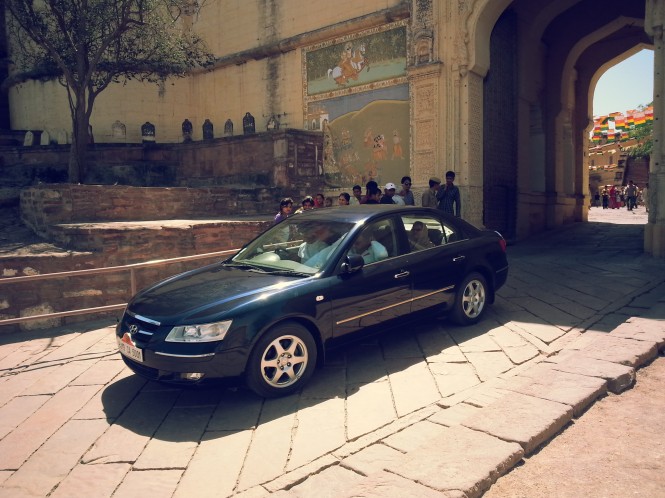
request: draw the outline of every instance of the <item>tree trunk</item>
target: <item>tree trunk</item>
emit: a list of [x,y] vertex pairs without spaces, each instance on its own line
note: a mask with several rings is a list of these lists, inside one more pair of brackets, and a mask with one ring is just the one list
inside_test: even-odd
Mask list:
[[87,168],[87,148],[89,141],[89,116],[86,109],[86,103],[85,92],[77,92],[73,109],[71,109],[72,115],[72,141],[71,145],[68,170],[70,183],[84,183],[86,178]]

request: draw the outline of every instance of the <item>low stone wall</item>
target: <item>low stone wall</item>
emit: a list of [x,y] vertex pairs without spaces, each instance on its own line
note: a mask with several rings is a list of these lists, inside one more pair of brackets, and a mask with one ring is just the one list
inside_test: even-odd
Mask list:
[[[319,132],[286,129],[278,131],[226,137],[203,141],[173,144],[90,144],[87,155],[87,173],[83,184],[125,185],[158,187],[175,186],[191,187],[208,186],[280,187],[293,191],[305,190],[310,195],[324,188],[322,169],[323,157],[323,134]],[[31,146],[0,146],[0,187],[24,187],[38,183],[58,183],[67,181],[70,145]]]
[[[92,246],[92,251],[72,251],[31,256],[6,256],[0,257],[3,278],[107,267],[239,248],[272,224],[265,216],[263,220],[187,221],[94,224],[61,227],[61,237],[68,240],[70,246]],[[119,272],[5,284],[0,283],[0,319],[4,319],[89,308],[127,302],[131,297],[130,272]],[[221,259],[215,258],[136,270],[137,289],[141,289],[161,279]],[[0,334],[54,327],[106,316],[118,316],[122,312],[91,314],[26,322],[22,324],[0,326]]]
[[256,189],[216,187],[198,188],[170,188],[58,184],[43,184],[21,190],[20,207],[22,220],[41,237],[51,238],[50,228],[55,225],[87,222],[136,221],[213,218],[240,215],[273,215],[277,212],[279,201],[274,200],[284,193],[279,189],[260,188]]
[[[0,319],[39,315],[125,303],[132,297],[129,271],[43,280],[30,281],[0,285]],[[25,322],[20,324],[0,325],[0,335],[50,328],[102,318],[120,318],[122,311],[109,312],[50,318]],[[137,289],[141,289],[155,282],[181,272],[211,263],[221,258],[212,258],[208,261],[200,260],[159,267],[136,270]],[[42,257],[40,261],[22,259],[20,260],[3,260],[2,265],[5,272],[11,273],[15,271],[22,273],[30,272],[49,273],[54,262]],[[59,263],[66,267],[97,267],[98,262],[94,256],[83,254],[72,254],[64,257]]]

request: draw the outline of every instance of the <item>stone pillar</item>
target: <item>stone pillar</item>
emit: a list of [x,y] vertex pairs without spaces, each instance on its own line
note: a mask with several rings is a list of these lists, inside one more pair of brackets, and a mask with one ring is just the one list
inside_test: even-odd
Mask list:
[[665,6],[662,0],[646,0],[645,32],[653,38],[654,54],[654,95],[653,106],[654,110],[653,131],[653,145],[650,159],[649,178],[649,213],[648,222],[645,229],[644,251],[656,257],[665,258],[665,110],[665,45],[664,41],[665,17]]
[[452,169],[458,173],[455,183],[460,187],[462,206],[462,218],[479,227],[483,227],[483,209],[484,203],[483,186],[484,182],[483,171],[483,77],[470,71],[460,79],[459,97],[461,105],[459,121],[460,134],[463,146],[460,150],[460,161]]
[[439,105],[438,99],[439,89],[438,79],[440,74],[441,64],[432,64],[422,67],[410,68],[408,74],[410,97],[410,107],[412,128],[411,147],[411,163],[412,169],[411,174],[413,183],[423,190],[429,188],[428,181],[431,176],[442,176],[441,156],[439,155],[440,145],[438,140],[439,130],[437,117]]
[[437,31],[443,40],[441,57],[444,64],[441,81],[442,89],[441,121],[443,125],[441,163],[439,172],[442,178],[448,169],[456,172],[455,184],[460,188],[462,207],[461,214],[464,219],[479,227],[483,225],[483,82],[487,69],[483,64],[473,63],[475,47],[471,41],[474,37],[469,30],[473,25],[474,9],[480,8],[479,2],[461,1],[457,2],[441,2],[438,6],[442,23]]

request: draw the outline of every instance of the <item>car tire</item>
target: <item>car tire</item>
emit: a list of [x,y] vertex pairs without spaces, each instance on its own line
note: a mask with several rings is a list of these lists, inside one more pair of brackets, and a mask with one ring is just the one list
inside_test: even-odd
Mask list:
[[466,277],[460,285],[457,293],[455,299],[454,307],[451,314],[452,320],[461,325],[470,325],[476,323],[482,318],[488,303],[488,289],[486,279],[480,273],[474,272]]
[[251,352],[246,369],[246,382],[249,388],[260,396],[269,398],[287,395],[292,393],[301,388],[312,376],[315,368],[317,357],[317,349],[315,341],[310,332],[304,327],[296,323],[283,323],[272,328],[260,338]]

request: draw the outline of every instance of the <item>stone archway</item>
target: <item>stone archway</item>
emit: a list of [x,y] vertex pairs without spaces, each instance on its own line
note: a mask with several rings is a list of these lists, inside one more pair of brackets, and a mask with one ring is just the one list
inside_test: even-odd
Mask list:
[[[588,206],[587,132],[592,113],[590,96],[602,66],[615,63],[627,54],[651,43],[649,35],[662,40],[662,20],[654,25],[653,33],[645,33],[644,18],[662,19],[662,2],[648,0],[652,14],[646,15],[644,3],[609,0],[598,10],[598,3],[591,0],[550,1],[536,7],[527,0],[515,0],[511,2],[476,2],[474,11],[463,20],[468,27],[468,70],[459,84],[467,90],[460,93],[460,119],[468,135],[460,134],[466,149],[459,154],[469,180],[469,198],[482,199],[482,215],[476,214],[486,226],[500,230],[510,238],[519,238],[567,223],[586,219]],[[479,81],[482,88],[482,105],[472,102]],[[482,194],[477,196],[473,179],[481,176]]]

